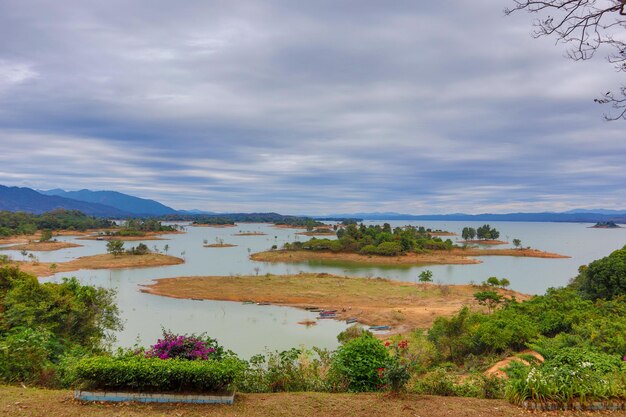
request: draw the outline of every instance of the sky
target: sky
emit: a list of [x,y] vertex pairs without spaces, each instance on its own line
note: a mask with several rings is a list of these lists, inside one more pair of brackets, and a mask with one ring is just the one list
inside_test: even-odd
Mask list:
[[532,14],[503,15],[507,2],[485,0],[434,2],[361,0],[265,1],[62,0],[0,0],[0,184],[35,188],[113,190],[159,201],[175,208],[220,211],[275,211],[287,214],[320,214],[390,211],[415,214],[556,211],[583,208],[626,209],[625,122],[605,122],[602,116],[607,110],[592,100],[623,82],[623,76],[601,57],[584,63],[565,59],[566,47],[548,38],[532,39]]

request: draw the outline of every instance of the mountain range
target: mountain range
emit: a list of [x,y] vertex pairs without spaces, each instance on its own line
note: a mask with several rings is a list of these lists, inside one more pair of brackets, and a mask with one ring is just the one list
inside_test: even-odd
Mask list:
[[[58,188],[44,191],[38,191],[24,187],[9,187],[0,185],[0,211],[22,211],[39,214],[61,208],[81,211],[86,214],[98,217],[123,218],[128,217],[217,215],[218,213],[198,210],[176,210],[153,200],[141,198],[114,191],[94,191],[85,189],[77,191],[66,191]],[[444,221],[514,221],[537,222],[583,222],[590,223],[608,221],[619,223],[626,223],[626,210],[588,209],[575,209],[563,212],[519,213],[493,214],[470,214],[460,213],[437,215],[417,215],[388,212],[331,214],[323,216],[315,216],[315,218],[356,218],[366,220],[401,220]],[[220,217],[227,217],[229,213],[219,213]]]

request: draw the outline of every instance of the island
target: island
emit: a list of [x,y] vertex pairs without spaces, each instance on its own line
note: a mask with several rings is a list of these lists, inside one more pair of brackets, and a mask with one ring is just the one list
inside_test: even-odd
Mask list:
[[613,221],[606,221],[604,222],[599,222],[589,228],[613,229],[618,228],[623,228],[617,224]]
[[382,225],[350,225],[337,231],[337,239],[321,239],[313,238],[305,242],[286,243],[281,250],[271,250],[252,254],[251,259],[257,261],[298,263],[312,261],[346,262],[358,264],[393,265],[467,264],[481,263],[473,257],[487,256],[503,256],[549,258],[568,258],[568,256],[528,248],[514,249],[487,249],[455,245],[450,239],[443,240],[439,237],[433,236],[423,228],[411,226],[397,227],[392,230],[389,223]]
[[136,255],[125,253],[120,255],[108,254],[101,254],[89,256],[85,256],[66,262],[51,263],[47,262],[36,262],[14,261],[12,262],[19,265],[22,271],[41,277],[49,276],[59,272],[68,272],[83,269],[111,269],[142,268],[175,265],[184,263],[184,259],[168,255],[156,253],[149,253],[142,255]]
[[82,245],[77,244],[69,242],[59,241],[54,240],[52,241],[31,241],[31,242],[13,245],[12,246],[0,247],[0,250],[14,250],[23,251],[21,250],[30,251],[54,251],[68,248],[81,247]]
[[[454,315],[464,306],[470,306],[475,309],[482,309],[475,297],[476,291],[482,287],[471,285],[452,285],[418,284],[378,278],[344,277],[323,273],[302,273],[294,275],[235,276],[204,276],[156,279],[154,283],[142,287],[141,291],[151,294],[184,299],[199,299],[269,304],[307,309],[336,310],[334,319],[345,320],[350,318],[367,325],[389,325],[397,333],[419,328],[429,328],[437,317]],[[505,298],[514,298],[519,301],[530,299],[528,295],[505,289],[494,289]]]

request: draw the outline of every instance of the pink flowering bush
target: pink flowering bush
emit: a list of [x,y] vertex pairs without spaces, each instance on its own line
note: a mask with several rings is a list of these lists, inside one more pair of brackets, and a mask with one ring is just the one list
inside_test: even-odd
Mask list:
[[158,339],[157,343],[151,346],[149,350],[145,352],[145,357],[164,359],[205,360],[212,359],[221,359],[224,353],[223,348],[219,346],[216,340],[204,335],[177,335],[163,329],[163,337]]

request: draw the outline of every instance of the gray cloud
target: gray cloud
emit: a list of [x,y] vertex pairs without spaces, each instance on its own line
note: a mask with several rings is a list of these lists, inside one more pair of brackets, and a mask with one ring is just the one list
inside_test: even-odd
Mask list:
[[421,5],[406,1],[291,2],[193,1],[175,5],[170,2],[0,1],[0,143],[6,151],[0,154],[0,183],[38,187],[113,189],[155,199],[176,207],[218,210],[268,210],[317,213],[357,210],[386,210],[418,212],[545,210],[598,206],[623,207],[624,185],[620,162],[626,150],[619,125],[605,123],[591,99],[617,82],[619,77],[604,61],[576,63],[563,59],[561,47],[529,37],[531,17],[522,14],[505,18],[500,7],[487,0]]

